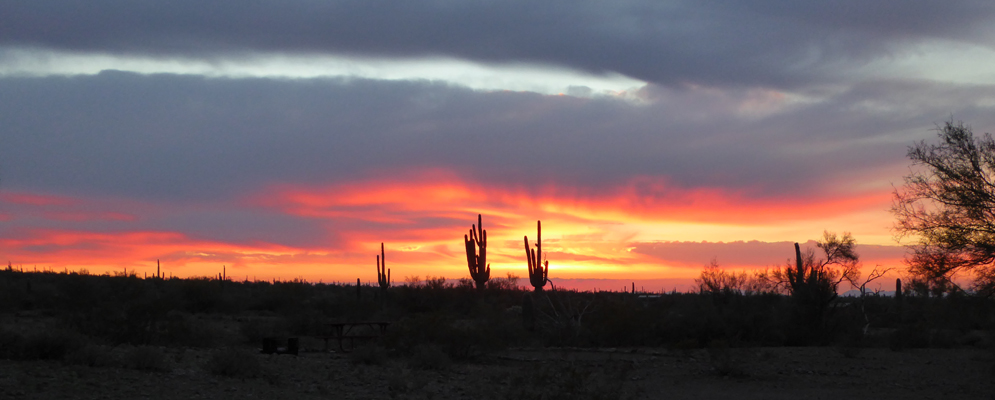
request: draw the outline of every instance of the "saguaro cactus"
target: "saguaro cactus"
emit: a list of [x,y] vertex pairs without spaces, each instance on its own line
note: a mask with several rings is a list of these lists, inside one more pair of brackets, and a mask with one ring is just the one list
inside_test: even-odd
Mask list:
[[824,271],[813,265],[806,266],[801,254],[799,244],[795,242],[796,267],[793,269],[787,268],[786,273],[790,287],[793,296],[804,301],[810,301],[819,302],[825,297],[835,294],[829,286],[829,280]]
[[377,256],[377,264],[378,282],[380,287],[382,291],[386,291],[390,286],[390,270],[386,268],[386,265],[384,249],[384,245],[385,244],[381,243],[381,255]]
[[903,320],[904,313],[903,298],[902,283],[900,278],[896,280],[895,299],[896,303],[897,313],[899,318],[899,322]]
[[794,246],[796,258],[796,269],[792,271],[789,269],[787,270],[789,282],[793,291],[797,291],[805,282],[805,270],[800,250],[800,247],[798,243],[794,243]]
[[548,261],[542,261],[541,244],[541,221],[537,221],[537,236],[536,247],[533,251],[530,247],[527,236],[524,237],[525,249],[528,265],[530,283],[536,292],[541,292],[548,281]]
[[489,264],[486,263],[486,244],[487,246],[486,232],[482,227],[482,216],[478,213],[478,221],[477,225],[472,225],[468,235],[464,235],[465,244],[468,266],[471,277],[474,281],[478,290],[484,289],[486,282],[489,280],[490,272]]

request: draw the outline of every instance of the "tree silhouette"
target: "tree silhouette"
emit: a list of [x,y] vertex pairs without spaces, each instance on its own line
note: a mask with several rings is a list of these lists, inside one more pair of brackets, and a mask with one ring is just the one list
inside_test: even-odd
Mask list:
[[905,186],[895,189],[892,210],[897,219],[895,228],[900,238],[913,236],[917,239],[910,247],[913,253],[905,259],[913,279],[923,281],[934,293],[961,289],[954,283],[955,275],[962,272],[973,276],[975,289],[991,296],[995,283],[995,141],[988,132],[979,138],[975,137],[970,127],[958,122],[949,121],[936,129],[940,140],[939,144],[920,142],[909,148],[908,156],[912,161],[911,173],[904,178]]
[[808,328],[818,328],[824,321],[830,308],[832,301],[836,299],[839,285],[845,280],[855,282],[860,276],[859,258],[855,251],[856,242],[850,234],[845,232],[842,237],[827,231],[817,245],[824,253],[825,258],[817,258],[814,251],[810,250],[803,254],[798,244],[795,242],[795,263],[790,262],[783,268],[774,269],[769,279],[789,293],[799,312],[799,323]]

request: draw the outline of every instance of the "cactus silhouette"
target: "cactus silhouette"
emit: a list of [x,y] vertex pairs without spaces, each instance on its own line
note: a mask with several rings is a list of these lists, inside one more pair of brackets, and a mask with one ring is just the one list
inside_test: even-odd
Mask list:
[[835,293],[830,285],[830,278],[825,270],[812,265],[806,266],[801,254],[799,244],[795,242],[796,268],[787,268],[786,273],[793,296],[800,298],[806,301],[822,301],[824,297],[829,296],[835,298]]
[[548,261],[542,261],[541,244],[541,221],[537,221],[537,236],[536,247],[533,251],[530,247],[527,236],[524,237],[525,249],[528,265],[530,283],[536,292],[541,292],[548,281]]
[[805,269],[801,255],[799,243],[794,243],[794,246],[796,258],[796,268],[793,270],[787,268],[787,273],[790,285],[793,291],[797,290],[805,283]]
[[478,213],[478,222],[476,226],[472,225],[468,235],[464,235],[465,246],[468,266],[471,277],[475,283],[478,290],[484,289],[486,282],[489,280],[490,272],[489,264],[486,263],[486,251],[487,239],[486,232],[482,227],[482,216]]
[[898,315],[899,321],[903,321],[904,312],[903,299],[902,283],[899,277],[896,281],[895,297],[896,307],[896,311]]
[[[378,282],[380,287],[382,291],[386,291],[390,286],[390,270],[386,266],[385,256],[384,249],[384,245],[385,244],[381,243],[381,255],[377,256],[377,264]],[[358,282],[357,285],[358,288]]]

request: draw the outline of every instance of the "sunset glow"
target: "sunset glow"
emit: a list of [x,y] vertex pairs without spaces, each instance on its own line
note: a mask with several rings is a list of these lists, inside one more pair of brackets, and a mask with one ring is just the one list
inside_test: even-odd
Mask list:
[[[511,273],[524,277],[523,235],[535,240],[535,220],[543,220],[543,248],[553,270],[552,280],[563,279],[561,286],[589,289],[627,280],[651,283],[659,291],[664,283],[683,287],[713,258],[733,270],[778,266],[792,254],[788,245],[776,252],[762,243],[807,241],[818,237],[828,222],[862,218],[887,205],[888,193],[867,194],[831,200],[777,199],[750,199],[719,189],[684,190],[666,185],[665,181],[639,178],[606,193],[582,194],[579,190],[548,185],[536,190],[471,184],[446,171],[427,170],[402,179],[384,179],[327,186],[276,185],[246,197],[237,206],[253,213],[287,215],[315,221],[324,229],[314,246],[287,246],[260,240],[226,241],[206,234],[140,230],[138,224],[154,215],[105,212],[109,202],[25,193],[7,194],[1,198],[8,207],[19,207],[18,216],[9,221],[14,226],[28,219],[36,224],[100,221],[107,225],[99,230],[24,228],[9,232],[0,242],[15,264],[46,270],[86,269],[95,274],[126,269],[143,274],[155,271],[156,259],[173,276],[215,276],[223,267],[234,278],[267,279],[304,278],[313,281],[347,281],[375,278],[374,257],[381,241],[386,244],[388,262],[398,282],[405,277],[443,276],[452,279],[468,276],[462,238],[480,212],[489,238],[489,259],[496,278]],[[853,234],[859,238],[884,236],[887,232],[887,214],[877,213],[882,226]],[[873,255],[869,262],[897,267],[896,251]],[[654,244],[671,245],[668,251],[650,251]],[[694,249],[694,243],[711,243],[710,250]],[[148,214],[180,212],[159,209]]]
[[152,272],[157,264],[176,276],[214,276],[223,269],[243,278],[354,282],[373,281],[380,242],[395,279],[468,276],[462,237],[482,213],[494,276],[526,275],[523,236],[532,239],[539,219],[553,279],[566,287],[589,288],[638,281],[655,290],[685,287],[710,260],[737,271],[785,264],[796,241],[811,248],[824,231],[854,234],[865,269],[882,266],[901,276],[905,241],[895,241],[890,197],[909,172],[908,146],[935,137],[934,127],[950,119],[966,121],[978,133],[995,131],[994,75],[984,67],[992,57],[989,16],[972,5],[911,5],[898,15],[888,7],[834,7],[805,4],[634,3],[532,4],[418,4],[394,8],[368,2],[262,2],[249,8],[218,4],[224,23],[208,23],[195,3],[149,4],[111,0],[85,12],[48,2],[23,2],[0,6],[0,256],[22,268]]

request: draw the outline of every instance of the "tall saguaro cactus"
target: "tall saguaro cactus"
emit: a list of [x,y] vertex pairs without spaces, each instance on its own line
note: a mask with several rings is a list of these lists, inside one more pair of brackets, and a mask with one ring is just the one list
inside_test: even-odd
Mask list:
[[548,281],[548,261],[542,261],[541,244],[541,221],[537,221],[537,236],[536,247],[533,251],[530,247],[527,236],[524,237],[525,250],[528,263],[528,267],[530,283],[536,292],[541,292]]
[[386,291],[390,286],[390,270],[386,266],[385,256],[384,249],[384,245],[385,244],[381,243],[381,255],[377,256],[377,261],[378,283],[382,291]]
[[490,272],[489,264],[486,263],[486,253],[487,239],[486,232],[482,227],[482,215],[478,213],[478,221],[477,225],[472,225],[468,235],[464,235],[465,246],[468,266],[471,277],[475,283],[478,290],[484,289],[486,282],[489,280]]
[[799,291],[806,280],[806,276],[804,264],[801,255],[799,243],[794,243],[794,246],[796,258],[796,269],[794,270],[788,269],[787,272],[789,283],[793,292]]

